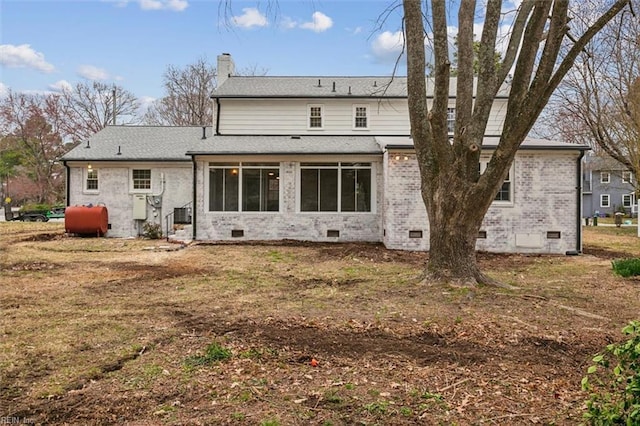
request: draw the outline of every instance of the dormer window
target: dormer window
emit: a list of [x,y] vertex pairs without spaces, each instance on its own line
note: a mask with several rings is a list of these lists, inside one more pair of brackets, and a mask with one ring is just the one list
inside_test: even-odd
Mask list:
[[309,129],[323,129],[323,105],[308,105],[308,125]]
[[353,110],[353,128],[357,130],[366,130],[369,128],[368,111],[368,105],[354,105]]
[[632,173],[629,171],[623,171],[622,174],[622,182],[625,183],[632,183]]

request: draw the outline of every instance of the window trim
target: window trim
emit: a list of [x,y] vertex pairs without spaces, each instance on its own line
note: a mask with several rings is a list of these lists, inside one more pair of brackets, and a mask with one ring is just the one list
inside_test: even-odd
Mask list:
[[[625,208],[634,208],[632,207],[636,204],[634,199],[635,197],[635,193],[630,193],[626,194],[622,194],[622,206]],[[627,196],[629,201],[628,205],[625,205],[625,198],[627,198]]]
[[449,135],[453,135],[455,131],[456,107],[448,107],[447,110],[447,127],[448,133]]
[[[142,193],[147,194],[152,193],[153,189],[153,173],[151,168],[131,168],[129,171],[129,177],[130,193]],[[149,171],[149,188],[135,188],[134,171]]]
[[[515,205],[515,160],[511,165],[508,174],[508,180],[506,179],[502,182],[510,182],[509,195],[509,200],[493,200],[490,206],[511,207]],[[479,164],[480,166],[480,171],[481,175],[485,171],[489,161],[489,159],[481,159]],[[496,192],[496,197],[498,195]]]
[[[370,129],[370,109],[368,104],[352,104],[352,129],[356,131],[365,131]],[[365,114],[364,118],[365,120],[366,126],[362,127],[357,126],[357,119],[362,117],[357,117],[357,112],[358,108],[365,108]]]
[[[600,171],[600,183],[605,184],[607,184],[611,182],[611,173],[607,171]],[[606,180],[605,178],[606,175]]]
[[[339,215],[354,214],[360,215],[367,214],[376,214],[376,208],[377,202],[376,193],[377,189],[376,184],[376,163],[368,160],[364,161],[340,162],[342,161],[323,161],[315,160],[311,161],[298,162],[296,169],[296,213],[303,214],[320,214],[324,215],[331,214],[341,214]],[[302,169],[318,169],[337,170],[338,174],[337,183],[338,187],[337,200],[337,210],[333,211],[323,211],[319,210],[315,211],[302,210]],[[358,169],[370,171],[370,197],[369,199],[370,207],[369,211],[342,211],[342,186],[341,171],[344,169]],[[367,164],[367,166],[347,166],[354,163],[360,163]]]
[[[276,161],[247,161],[243,162],[233,161],[211,161],[206,164],[205,171],[205,214],[278,214],[282,212],[283,204],[283,191],[282,178],[283,174],[282,167],[282,162]],[[274,169],[278,170],[278,205],[278,210],[243,210],[244,201],[243,196],[244,185],[243,172],[246,169],[257,170]],[[211,197],[210,188],[210,169],[233,169],[238,168],[238,210],[210,210]],[[255,163],[262,163],[258,165],[250,165]]]
[[[324,104],[307,104],[307,118],[306,116],[307,124],[307,130],[324,130],[325,119],[324,108]],[[320,108],[320,126],[316,127],[311,125],[311,112],[313,108]],[[318,117],[313,117],[316,118]]]
[[[92,168],[83,168],[83,193],[90,194],[95,194],[99,193],[100,187],[100,174],[98,169]],[[95,180],[97,184],[97,189],[88,189],[89,175],[90,172],[94,172],[96,174],[96,178],[90,180],[94,181]]]
[[[610,208],[611,206],[611,199],[610,194],[600,194],[600,207],[603,208]],[[605,206],[604,202],[605,196],[607,201],[607,202]]]

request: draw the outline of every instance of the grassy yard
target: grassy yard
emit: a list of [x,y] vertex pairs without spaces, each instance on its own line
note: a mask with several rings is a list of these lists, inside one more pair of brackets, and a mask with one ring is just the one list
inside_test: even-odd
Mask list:
[[427,254],[387,250],[377,244],[196,244],[185,247],[160,241],[66,237],[61,223],[0,223],[0,417],[41,424],[236,424],[240,425],[447,424],[535,424],[580,425],[585,397],[579,384],[593,355],[621,337],[620,330],[629,320],[640,318],[640,281],[613,276],[611,259],[640,255],[636,228],[584,227],[585,253],[579,256],[478,255],[481,266],[493,277],[520,288],[512,292],[494,288],[464,289],[425,283],[419,279]]

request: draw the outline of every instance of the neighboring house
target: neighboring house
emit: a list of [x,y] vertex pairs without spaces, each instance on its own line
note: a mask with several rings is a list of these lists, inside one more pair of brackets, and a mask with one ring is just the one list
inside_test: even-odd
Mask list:
[[[162,223],[165,233],[204,241],[251,240],[363,241],[380,242],[392,249],[429,250],[429,223],[420,192],[420,177],[410,132],[405,77],[234,77],[233,61],[227,54],[218,57],[219,87],[212,96],[215,106],[213,127],[108,126],[62,158],[68,173],[68,205],[103,203],[109,211],[110,236],[123,237],[140,235],[144,222]],[[577,184],[581,178],[581,158],[588,147],[544,140],[526,139],[480,230],[477,249],[495,252],[562,253],[581,251],[581,199]],[[484,143],[481,168],[485,167],[501,133],[508,97],[508,87],[504,87],[494,103]],[[455,114],[455,79],[451,80],[450,115],[452,125]],[[428,96],[433,92],[432,81],[428,81]]]
[[619,162],[604,154],[591,154],[584,157],[583,176],[583,217],[604,216],[611,216],[617,211],[623,211],[628,215],[637,216],[637,204],[635,190],[636,182],[632,172]]

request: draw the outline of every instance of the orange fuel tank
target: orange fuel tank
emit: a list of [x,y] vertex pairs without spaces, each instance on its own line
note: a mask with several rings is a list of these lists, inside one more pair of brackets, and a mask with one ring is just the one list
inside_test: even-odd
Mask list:
[[70,206],[65,209],[65,232],[72,234],[103,236],[106,235],[108,227],[108,214],[106,206]]

